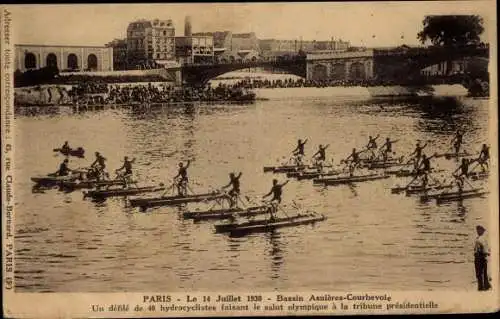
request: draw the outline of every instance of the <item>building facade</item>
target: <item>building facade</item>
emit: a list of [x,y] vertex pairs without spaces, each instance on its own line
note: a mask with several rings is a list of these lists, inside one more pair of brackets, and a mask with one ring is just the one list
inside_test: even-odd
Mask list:
[[113,69],[116,70],[126,70],[127,68],[127,41],[124,39],[115,39],[107,44],[106,43],[106,47],[111,48],[113,51]]
[[30,70],[39,69],[45,67],[56,67],[61,71],[113,71],[113,48],[102,46],[75,46],[53,45],[33,45],[19,44],[15,46],[15,69],[23,72]]
[[140,20],[130,23],[127,29],[127,59],[129,68],[141,68],[163,63],[170,61],[175,60],[175,28],[171,19],[163,20],[156,19],[154,20]]
[[193,36],[175,37],[175,47],[176,57],[177,61],[181,64],[199,64],[214,63],[214,44],[213,37],[209,36],[196,36],[198,35]]

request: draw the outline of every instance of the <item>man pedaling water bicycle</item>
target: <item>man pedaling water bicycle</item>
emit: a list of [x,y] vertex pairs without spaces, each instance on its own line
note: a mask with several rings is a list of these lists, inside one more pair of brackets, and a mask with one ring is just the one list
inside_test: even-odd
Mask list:
[[190,164],[190,160],[188,160],[186,165],[185,167],[181,161],[179,164],[179,168],[178,173],[174,178],[174,180],[177,180],[177,184],[178,194],[180,196],[185,196],[187,193],[187,185],[188,181],[187,170],[189,168]]
[[457,130],[454,137],[451,142],[452,143],[456,154],[458,155],[463,141],[463,135],[464,133],[459,130]]
[[227,193],[230,197],[230,206],[231,208],[235,207],[237,203],[237,199],[240,194],[240,179],[242,175],[241,171],[237,176],[233,173],[229,173],[230,181],[227,185],[222,187],[224,189],[230,186],[232,186],[231,190]]
[[[463,158],[458,168],[454,171],[452,175],[456,180],[457,185],[459,189],[459,192],[462,192],[463,190],[464,181],[468,178],[469,174],[469,166],[471,162],[467,159]],[[455,173],[460,172],[458,175]]]
[[133,175],[132,169],[132,165],[135,161],[135,158],[131,160],[129,160],[127,156],[125,156],[123,166],[115,170],[115,171],[118,175],[120,171],[124,170],[123,174],[119,175],[118,176],[123,180],[125,188],[128,188],[131,181],[132,173]]
[[275,215],[277,211],[277,207],[281,202],[282,192],[282,188],[290,181],[286,181],[282,184],[278,184],[278,180],[277,179],[273,179],[273,185],[269,193],[263,196],[264,199],[272,194],[273,198],[271,199],[270,204],[269,211],[271,220],[275,220]]
[[326,150],[329,146],[329,144],[323,147],[323,146],[324,145],[320,144],[317,152],[313,155],[313,159],[315,159],[316,163],[315,163],[320,169],[321,172],[324,164],[326,160]]
[[422,152],[423,150],[427,145],[427,143],[422,146],[420,146],[420,142],[417,142],[415,149],[409,156],[410,158],[412,155],[416,155],[408,161],[408,163],[413,160],[415,170],[418,170],[419,163],[422,156]]
[[[345,164],[349,163],[349,174],[352,178],[354,170],[359,167],[360,167],[361,163],[361,158],[360,160],[359,154],[363,152],[364,151],[361,151],[357,152],[355,147],[354,149],[353,147],[352,152],[344,161],[347,163]],[[351,159],[350,161],[348,160]]]
[[392,148],[392,144],[397,142],[399,140],[391,140],[390,137],[387,137],[385,142],[380,148],[380,149],[382,152],[383,158],[386,162],[389,156],[393,151]]
[[370,157],[371,159],[375,159],[376,156],[374,150],[378,149],[377,148],[376,140],[378,139],[380,135],[378,135],[375,137],[369,136],[369,140],[365,148],[371,152],[371,156]]
[[485,144],[483,144],[479,155],[477,159],[477,161],[481,167],[483,172],[487,171],[486,170],[485,167],[488,168],[488,164],[490,156],[489,155],[489,147]]
[[297,146],[292,152],[293,156],[294,155],[296,163],[296,165],[300,166],[304,164],[303,163],[302,160],[305,155],[304,151],[304,147],[307,142],[307,138],[306,140],[302,142],[301,138],[300,140],[299,138]]
[[96,178],[98,182],[101,178],[105,179],[106,174],[105,169],[106,165],[105,164],[106,158],[103,157],[99,152],[95,152],[96,160],[91,164],[90,168],[95,170],[96,174]]

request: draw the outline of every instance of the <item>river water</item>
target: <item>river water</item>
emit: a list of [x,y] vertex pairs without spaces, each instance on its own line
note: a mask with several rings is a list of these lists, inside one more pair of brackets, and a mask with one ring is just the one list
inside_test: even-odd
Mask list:
[[[15,195],[16,199],[16,290],[22,292],[223,291],[292,291],[444,290],[476,290],[472,252],[476,225],[480,223],[488,227],[489,198],[478,198],[438,205],[434,202],[422,203],[415,197],[391,194],[389,187],[406,182],[396,177],[349,186],[313,187],[311,181],[291,181],[284,189],[283,203],[289,207],[293,199],[301,206],[327,215],[325,222],[237,238],[214,233],[212,222],[195,223],[182,219],[177,208],[162,207],[143,213],[127,206],[124,198],[113,198],[101,203],[84,200],[81,191],[66,193],[54,189],[32,194],[30,177],[55,171],[63,158],[51,151],[67,139],[73,147],[83,146],[88,154],[86,159],[71,158],[70,168],[88,166],[93,159],[93,151],[100,151],[108,160],[109,171],[120,166],[123,156],[136,157],[135,174],[141,184],[170,183],[179,161],[193,160],[189,172],[193,190],[203,192],[227,184],[229,171],[242,172],[242,192],[251,198],[258,198],[270,190],[273,174],[263,173],[262,167],[290,154],[298,138],[307,138],[306,155],[314,152],[319,144],[330,144],[327,154],[337,164],[355,147],[365,146],[369,135],[389,136],[399,140],[393,147],[401,156],[411,152],[417,140],[430,141],[426,154],[449,149],[449,142],[456,128],[466,128],[465,149],[478,153],[481,143],[487,142],[488,100],[437,98],[379,100],[362,94],[336,94],[334,89],[297,88],[258,91],[260,96],[268,98],[251,105],[220,105],[191,108],[167,108],[141,112],[123,109],[72,114],[68,111],[59,114],[16,117]],[[454,160],[437,159],[434,165],[447,170],[445,177],[458,165]]]

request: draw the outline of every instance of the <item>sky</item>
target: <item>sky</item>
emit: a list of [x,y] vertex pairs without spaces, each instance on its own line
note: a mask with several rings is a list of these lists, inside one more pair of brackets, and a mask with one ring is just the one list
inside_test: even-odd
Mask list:
[[269,38],[299,40],[320,40],[341,39],[355,46],[379,47],[401,45],[418,45],[417,34],[422,29],[422,20],[427,15],[458,14],[478,14],[484,18],[485,32],[482,37],[484,42],[493,42],[496,22],[494,1],[475,0],[471,1],[382,2],[362,2],[278,3],[251,3],[141,4],[57,5],[16,5],[9,8],[13,15],[15,40],[19,44],[103,45],[115,38],[125,38],[127,25],[136,19],[172,19],[176,30],[176,35],[183,35],[185,15],[191,16],[193,32],[221,31],[228,30],[237,33],[254,31],[259,39]]

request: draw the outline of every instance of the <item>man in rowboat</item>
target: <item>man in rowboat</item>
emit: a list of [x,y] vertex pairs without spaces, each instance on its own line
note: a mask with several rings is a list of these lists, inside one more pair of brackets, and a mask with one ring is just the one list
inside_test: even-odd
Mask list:
[[289,181],[289,180],[286,181],[282,184],[278,184],[278,180],[277,179],[273,179],[273,185],[269,193],[263,196],[263,198],[265,198],[271,195],[272,193],[273,197],[270,202],[271,206],[270,205],[269,211],[271,218],[271,220],[274,220],[276,211],[277,211],[277,205],[281,203],[282,189]]
[[316,161],[316,165],[319,166],[320,170],[321,171],[322,171],[324,162],[326,161],[326,152],[325,152],[329,145],[329,144],[323,147],[320,143],[318,151],[313,155],[313,157]]
[[71,147],[69,145],[68,141],[65,141],[65,142],[61,148],[61,152],[66,153],[70,152],[71,151]]
[[131,160],[129,160],[127,156],[125,156],[123,166],[115,170],[115,171],[118,175],[120,171],[124,170],[123,174],[119,175],[122,179],[124,183],[125,188],[128,188],[132,175],[132,165],[135,161],[135,158]]
[[487,169],[488,167],[488,162],[490,157],[489,154],[489,147],[485,144],[483,144],[478,158],[477,161],[481,167],[483,172],[486,172],[485,165]]
[[389,155],[393,152],[392,148],[392,144],[397,142],[399,140],[391,140],[390,137],[387,137],[385,142],[381,147],[382,152],[384,161],[387,161]]
[[52,175],[59,176],[68,176],[69,174],[72,170],[68,168],[69,159],[68,161],[67,157],[60,165],[58,171],[52,174]]
[[188,160],[186,165],[185,167],[181,161],[179,164],[179,168],[178,173],[174,178],[174,180],[178,179],[177,185],[178,193],[179,196],[185,196],[187,192],[186,191],[188,181],[187,170],[189,168],[190,164],[190,160]]
[[292,152],[295,157],[296,163],[298,166],[303,165],[302,160],[302,159],[305,155],[304,151],[304,147],[307,142],[307,138],[306,140],[302,142],[301,138],[300,140],[299,138],[297,146]]
[[241,171],[237,176],[233,173],[229,173],[230,181],[227,185],[222,187],[224,189],[230,186],[232,186],[232,187],[228,194],[230,197],[231,204],[231,208],[235,207],[237,203],[237,199],[240,194],[240,179],[242,175]]

